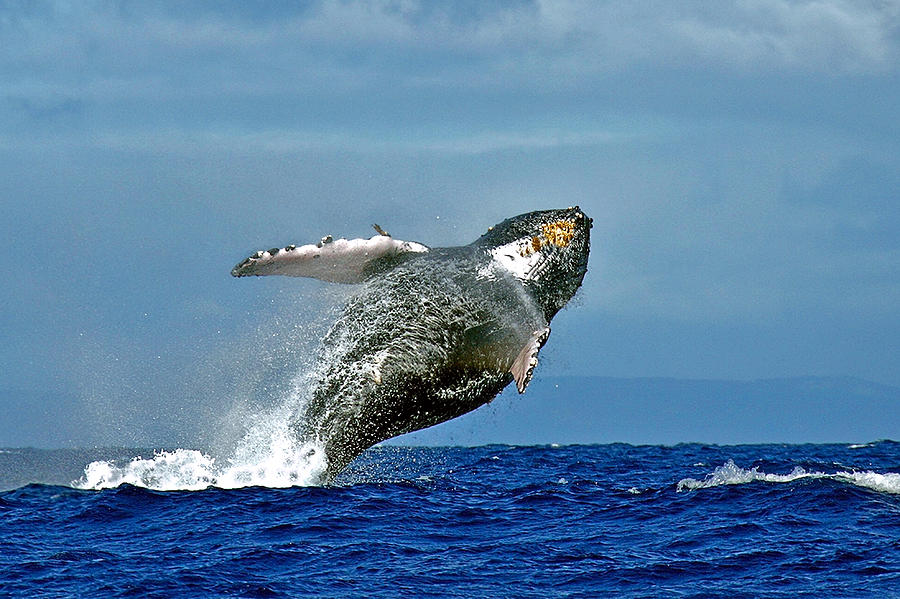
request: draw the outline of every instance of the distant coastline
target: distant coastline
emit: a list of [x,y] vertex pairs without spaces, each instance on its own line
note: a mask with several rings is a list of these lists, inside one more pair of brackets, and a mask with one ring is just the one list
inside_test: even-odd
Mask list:
[[526,394],[518,398],[506,393],[479,413],[472,413],[443,426],[394,439],[395,444],[448,444],[477,445],[492,442],[513,444],[554,443],[615,443],[674,445],[680,443],[741,444],[774,443],[863,443],[876,440],[900,438],[900,388],[851,377],[805,377],[762,379],[748,381],[664,378],[621,378],[578,376],[536,377]]

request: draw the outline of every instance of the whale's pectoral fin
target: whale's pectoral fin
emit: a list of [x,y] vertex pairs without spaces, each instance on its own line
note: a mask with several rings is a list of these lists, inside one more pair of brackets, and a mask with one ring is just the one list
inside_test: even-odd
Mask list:
[[550,328],[546,326],[534,332],[525,345],[519,352],[512,364],[509,370],[513,376],[519,393],[523,393],[528,385],[532,377],[534,369],[538,362],[537,356],[541,348],[549,337],[550,332]]
[[380,234],[368,239],[334,239],[329,235],[316,244],[278,248],[256,252],[233,268],[231,274],[236,277],[249,276],[276,275],[317,278],[325,281],[343,283],[358,283],[363,281],[372,273],[378,269],[379,263],[389,264],[390,260],[406,253],[423,253],[428,251],[427,247],[418,243],[398,240],[386,235]]

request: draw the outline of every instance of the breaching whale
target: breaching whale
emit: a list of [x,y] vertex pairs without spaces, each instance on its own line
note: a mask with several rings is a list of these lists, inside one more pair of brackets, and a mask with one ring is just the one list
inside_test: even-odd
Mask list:
[[395,239],[375,225],[378,235],[368,239],[334,239],[329,235],[316,244],[278,248],[257,252],[232,268],[232,276],[282,275],[315,278],[332,282],[362,284],[322,340],[309,401],[294,427],[303,439],[314,440],[323,448],[328,462],[323,482],[329,482],[359,454],[380,441],[455,418],[490,401],[513,380],[522,394],[531,380],[539,351],[549,337],[551,318],[574,296],[587,271],[592,221],[577,207],[531,212],[502,221],[468,246],[437,248]]

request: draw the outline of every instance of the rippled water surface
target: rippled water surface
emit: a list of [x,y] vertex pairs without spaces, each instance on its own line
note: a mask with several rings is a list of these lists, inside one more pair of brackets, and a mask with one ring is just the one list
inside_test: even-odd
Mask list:
[[[239,486],[230,477],[220,489],[201,452],[73,451],[3,450],[0,459],[0,535],[0,596],[99,596],[198,597],[214,596],[445,597],[900,597],[900,444],[886,441],[862,446],[800,445],[635,447],[627,445],[451,448],[377,448],[367,453],[331,487],[295,486]],[[268,480],[265,473],[255,472],[247,480]]]

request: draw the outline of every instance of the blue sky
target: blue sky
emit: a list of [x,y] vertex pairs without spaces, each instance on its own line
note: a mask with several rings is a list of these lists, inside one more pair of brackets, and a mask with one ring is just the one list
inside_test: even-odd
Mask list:
[[368,236],[375,221],[398,237],[437,246],[468,243],[495,221],[530,210],[579,204],[595,221],[590,271],[573,307],[558,316],[538,374],[745,379],[807,375],[849,375],[900,386],[900,2],[759,0],[754,2],[388,2],[283,3],[3,2],[0,8],[0,238],[6,262],[0,323],[3,388],[69,393],[125,424],[173,412],[186,420],[211,411],[236,380],[266,378],[253,360],[281,341],[278,325],[300,336],[328,316],[340,293],[317,281],[231,279],[228,270],[251,250],[336,236]]

